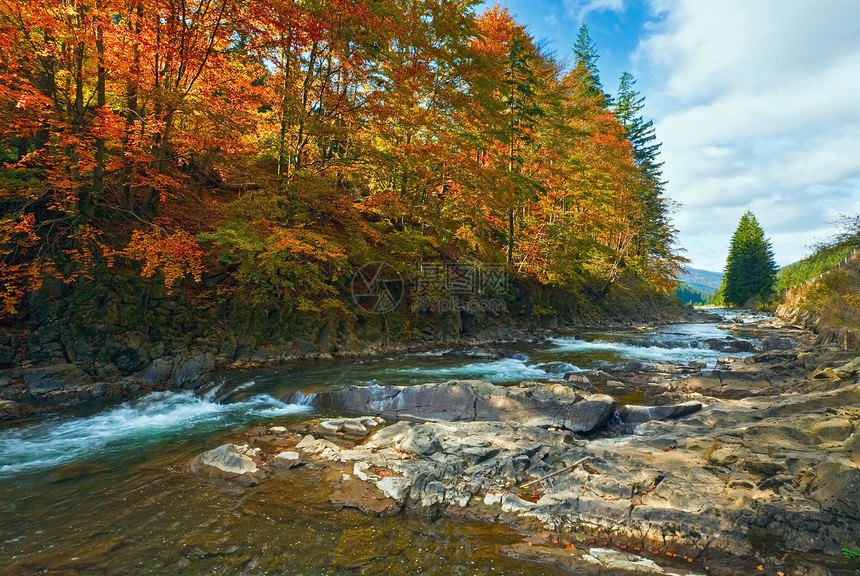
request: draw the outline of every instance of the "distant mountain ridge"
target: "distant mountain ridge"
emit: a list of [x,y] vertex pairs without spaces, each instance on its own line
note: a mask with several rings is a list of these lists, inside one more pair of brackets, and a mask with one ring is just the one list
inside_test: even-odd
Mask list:
[[722,283],[723,277],[723,273],[691,268],[687,268],[679,277],[679,281],[707,295],[712,294],[718,290]]

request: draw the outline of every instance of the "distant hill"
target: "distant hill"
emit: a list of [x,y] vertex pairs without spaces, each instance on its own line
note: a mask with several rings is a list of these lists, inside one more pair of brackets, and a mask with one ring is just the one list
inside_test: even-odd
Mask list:
[[722,273],[690,268],[687,268],[679,277],[680,282],[706,295],[714,294],[721,286],[723,277]]
[[683,283],[682,283],[677,286],[675,294],[682,303],[696,306],[701,305],[710,304],[712,301],[712,295],[703,293],[702,292]]

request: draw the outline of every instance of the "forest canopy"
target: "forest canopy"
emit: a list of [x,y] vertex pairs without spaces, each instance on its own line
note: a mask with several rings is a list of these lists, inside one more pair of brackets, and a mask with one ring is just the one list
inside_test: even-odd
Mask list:
[[407,271],[412,263],[426,260],[505,263],[511,275],[548,285],[605,293],[625,270],[634,273],[656,288],[670,290],[683,259],[677,255],[652,124],[642,117],[643,99],[626,73],[614,98],[605,92],[597,72],[597,50],[584,26],[570,55],[548,55],[507,11],[496,7],[477,14],[474,0],[275,0],[240,2],[228,0],[0,0],[0,303],[0,314],[15,314],[24,298],[50,277],[72,284],[100,267],[128,266],[172,289],[177,282],[198,280],[216,260],[257,299],[277,298],[311,310],[336,305],[355,266],[379,259]]

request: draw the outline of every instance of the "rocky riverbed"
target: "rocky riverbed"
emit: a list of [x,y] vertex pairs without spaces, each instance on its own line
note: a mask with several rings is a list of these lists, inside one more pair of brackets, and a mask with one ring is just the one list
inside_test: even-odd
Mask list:
[[312,468],[332,506],[356,508],[373,515],[417,514],[431,522],[444,513],[504,523],[523,531],[523,543],[506,547],[503,554],[554,566],[574,574],[782,574],[819,576],[853,574],[857,567],[843,558],[841,548],[860,546],[860,360],[838,347],[814,344],[809,334],[772,319],[726,324],[758,333],[756,344],[736,337],[706,344],[713,348],[753,349],[759,353],[742,360],[728,358],[705,370],[700,363],[633,363],[602,371],[574,372],[565,378],[503,386],[481,381],[459,380],[416,386],[359,386],[318,394],[313,401],[326,417],[291,426],[262,426],[250,429],[243,444],[225,444],[204,452],[186,465],[189,473],[212,476],[248,489],[301,468]]

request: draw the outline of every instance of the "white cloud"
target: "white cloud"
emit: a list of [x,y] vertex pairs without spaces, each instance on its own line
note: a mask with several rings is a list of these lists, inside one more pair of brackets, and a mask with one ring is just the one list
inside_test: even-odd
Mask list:
[[746,207],[752,209],[772,240],[778,262],[784,265],[806,254],[806,247],[823,238],[840,213],[860,212],[860,34],[856,34],[860,16],[860,2],[788,0],[725,0],[704,2],[700,0],[652,0],[652,8],[663,20],[651,28],[633,56],[636,67],[647,71],[641,86],[663,147],[664,174],[669,195],[684,205],[675,218],[681,241],[695,267],[721,270],[732,232]]
[[556,27],[559,25],[559,21],[556,15],[551,13],[551,14],[546,15],[544,18],[544,22],[550,26],[551,27]]
[[581,23],[589,13],[610,11],[620,13],[624,13],[624,0],[564,0],[564,5],[568,15],[577,22]]

